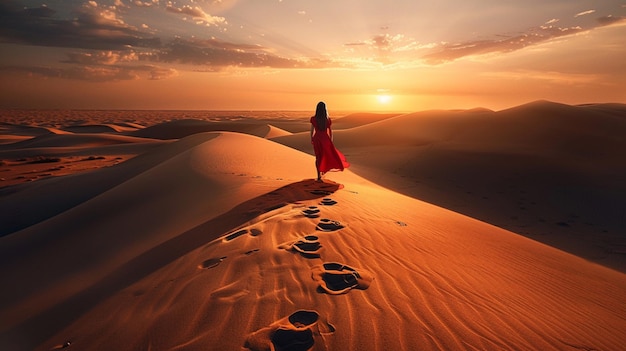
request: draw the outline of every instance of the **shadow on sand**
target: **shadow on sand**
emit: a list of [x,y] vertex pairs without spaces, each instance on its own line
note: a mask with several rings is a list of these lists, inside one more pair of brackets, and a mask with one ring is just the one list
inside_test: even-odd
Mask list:
[[190,252],[222,236],[257,216],[293,203],[321,198],[340,189],[342,185],[328,181],[321,183],[311,179],[292,183],[240,204],[229,211],[171,239],[147,251],[124,264],[92,286],[56,305],[32,317],[4,333],[0,338],[0,346],[7,342],[16,349],[32,349],[36,348],[70,324],[98,303],[154,272]]

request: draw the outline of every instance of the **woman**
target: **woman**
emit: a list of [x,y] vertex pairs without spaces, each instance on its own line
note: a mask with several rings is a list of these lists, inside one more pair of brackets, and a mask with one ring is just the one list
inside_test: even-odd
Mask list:
[[316,158],[317,181],[321,183],[323,174],[329,171],[342,171],[350,166],[343,154],[336,149],[333,143],[333,139],[331,127],[331,122],[324,102],[318,102],[315,115],[310,118],[311,126],[310,134]]

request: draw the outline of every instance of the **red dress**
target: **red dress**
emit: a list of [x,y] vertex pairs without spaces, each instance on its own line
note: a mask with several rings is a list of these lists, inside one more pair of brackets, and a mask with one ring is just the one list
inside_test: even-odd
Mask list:
[[[331,139],[326,130],[319,130],[315,116],[312,116],[310,120],[315,129],[315,132],[312,139],[312,142],[316,158],[316,166],[319,172],[323,174],[329,171],[343,171],[344,169],[349,167],[349,163],[347,162],[345,157],[340,151],[336,149]],[[326,128],[330,129],[332,119],[328,118]]]

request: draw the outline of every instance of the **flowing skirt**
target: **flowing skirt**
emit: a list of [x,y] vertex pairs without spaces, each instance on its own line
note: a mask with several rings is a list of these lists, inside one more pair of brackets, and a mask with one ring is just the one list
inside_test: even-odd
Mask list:
[[331,171],[343,171],[344,169],[349,167],[349,163],[347,162],[345,157],[340,151],[336,149],[328,134],[321,132],[317,132],[313,137],[313,146],[316,158],[316,166],[318,171],[322,174]]

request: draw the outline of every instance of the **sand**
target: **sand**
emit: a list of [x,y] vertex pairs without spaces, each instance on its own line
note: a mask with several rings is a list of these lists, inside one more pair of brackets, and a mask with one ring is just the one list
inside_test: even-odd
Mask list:
[[[594,177],[584,185],[594,187],[600,179],[608,193],[621,192],[619,159],[624,149],[619,134],[626,122],[621,105],[570,106],[541,102],[506,111],[436,111],[394,116],[375,122],[365,116],[357,126],[353,117],[335,136],[338,147],[345,151],[353,166],[344,172],[327,174],[324,183],[314,182],[313,158],[304,146],[307,129],[287,128],[265,122],[223,123],[224,131],[216,131],[215,125],[183,118],[149,125],[143,119],[118,130],[87,121],[88,128],[62,128],[28,136],[19,126],[37,127],[31,120],[4,126],[5,135],[19,137],[0,146],[4,169],[15,169],[31,157],[59,158],[70,165],[70,157],[101,156],[105,159],[92,160],[94,169],[20,180],[0,187],[0,209],[3,232],[0,241],[0,275],[7,288],[0,290],[0,348],[10,350],[288,350],[619,350],[626,342],[626,274],[541,241],[434,204],[433,198],[467,206],[481,196],[490,197],[469,210],[508,215],[505,198],[516,200],[517,193],[503,193],[499,201],[490,201],[507,178],[514,192],[549,173],[567,184]],[[554,116],[553,110],[563,117],[578,113],[578,119],[550,135],[531,133],[534,123],[523,129],[524,116]],[[484,160],[495,160],[505,170],[493,176],[503,183],[472,195],[463,188],[479,184],[473,163],[498,167]],[[621,241],[613,230],[624,232],[623,218],[612,221],[583,207],[567,229],[584,238],[581,222],[591,215]],[[568,203],[542,189],[526,193],[526,201],[551,208],[539,212],[548,217],[570,209],[553,205]],[[419,187],[426,163],[435,175],[461,162],[455,169],[460,174],[427,184],[428,201],[409,194]],[[568,156],[568,138],[587,133],[590,154]],[[484,120],[484,128],[465,134],[468,114]],[[586,113],[591,110],[595,118],[603,118],[604,134],[586,124]],[[463,178],[456,195],[442,186]],[[546,162],[534,162],[538,151],[552,155]],[[623,210],[610,202],[597,212]],[[620,256],[620,241],[612,246],[614,256]],[[492,121],[494,115],[511,129]],[[528,132],[535,139],[528,149]],[[465,203],[459,193],[474,199]],[[507,164],[512,154],[522,156]],[[552,229],[566,228],[546,223]],[[505,178],[518,171],[519,177]]]
[[[352,170],[382,186],[498,226],[626,273],[626,213],[624,203],[626,196],[626,137],[626,106],[617,104],[604,104],[572,106],[545,101],[538,101],[498,112],[481,109],[458,111],[427,111],[403,115],[336,133],[336,143],[353,165]],[[296,133],[291,136],[272,139],[303,151],[310,150],[307,133]]]

